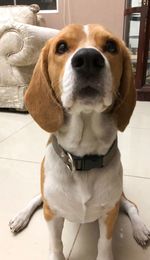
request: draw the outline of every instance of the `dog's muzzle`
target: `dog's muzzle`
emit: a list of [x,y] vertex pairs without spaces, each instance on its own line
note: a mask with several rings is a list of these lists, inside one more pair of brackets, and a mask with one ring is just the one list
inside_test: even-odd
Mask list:
[[82,48],[76,52],[72,59],[71,64],[75,74],[76,84],[76,88],[75,90],[78,96],[82,98],[87,97],[96,97],[96,96],[101,94],[102,90],[100,87],[100,82],[102,74],[102,72],[105,67],[105,62],[104,58],[101,54],[100,52],[93,48]]

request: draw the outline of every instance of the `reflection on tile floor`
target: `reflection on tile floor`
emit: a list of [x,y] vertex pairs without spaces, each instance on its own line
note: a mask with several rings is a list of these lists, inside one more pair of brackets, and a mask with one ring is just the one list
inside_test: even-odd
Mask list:
[[[48,235],[46,226],[41,209],[34,215],[28,228],[15,237],[9,232],[8,223],[9,219],[31,198],[39,192],[39,186],[40,178],[39,173],[40,165],[44,152],[44,148],[48,137],[47,133],[40,129],[33,121],[29,115],[25,115],[9,113],[0,113],[0,203],[1,207],[0,216],[0,226],[1,234],[0,239],[1,259],[10,260],[8,259],[35,260],[47,259],[48,253]],[[142,217],[146,224],[150,226],[150,173],[149,158],[150,136],[150,103],[146,102],[138,102],[130,124],[124,134],[119,134],[119,146],[121,151],[124,170],[124,188],[126,195],[138,205]],[[66,258],[70,260],[95,260],[97,252],[97,241],[99,236],[99,232],[97,222],[80,226],[66,221],[63,233],[64,249]],[[132,236],[132,232],[130,223],[128,219],[124,214],[120,214],[113,239],[113,249],[116,260],[150,260],[150,248],[144,250],[137,245]]]

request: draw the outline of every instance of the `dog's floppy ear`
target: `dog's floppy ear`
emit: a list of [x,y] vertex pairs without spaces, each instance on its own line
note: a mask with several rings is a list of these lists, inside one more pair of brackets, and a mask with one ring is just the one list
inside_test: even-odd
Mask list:
[[136,91],[134,82],[134,78],[132,68],[130,56],[128,49],[124,46],[123,47],[123,70],[117,96],[114,106],[113,113],[114,111],[114,116],[116,121],[118,130],[123,131],[125,131],[124,130],[128,124],[133,111],[136,103]]
[[60,102],[56,96],[57,96],[51,85],[51,80],[48,71],[48,58],[51,41],[48,41],[44,48],[43,48],[38,61],[33,72],[33,74],[28,88],[25,94],[25,104],[29,112],[37,123],[46,131],[49,132],[54,132],[58,130],[62,124],[63,122],[63,110]]

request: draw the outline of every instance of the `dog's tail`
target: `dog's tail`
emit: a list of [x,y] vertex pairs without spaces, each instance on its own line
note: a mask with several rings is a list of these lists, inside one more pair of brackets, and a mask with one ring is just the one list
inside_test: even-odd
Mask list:
[[10,220],[9,225],[10,229],[13,233],[17,233],[24,229],[28,224],[32,216],[37,209],[42,205],[43,201],[42,200],[42,196],[40,195],[38,195],[32,199],[27,205],[27,206],[20,211],[15,217]]

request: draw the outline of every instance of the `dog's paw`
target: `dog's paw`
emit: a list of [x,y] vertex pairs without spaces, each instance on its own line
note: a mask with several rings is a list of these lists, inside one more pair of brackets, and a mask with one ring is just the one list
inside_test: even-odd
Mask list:
[[25,212],[21,212],[19,213],[13,218],[9,221],[9,225],[11,232],[16,233],[17,233],[26,227],[30,219],[26,213]]
[[145,224],[141,222],[142,223],[137,224],[139,225],[134,226],[133,231],[133,235],[137,243],[144,248],[148,246],[149,246],[150,242],[150,231],[146,226]]
[[50,253],[49,259],[47,260],[65,260],[65,258],[63,254],[64,253]]

